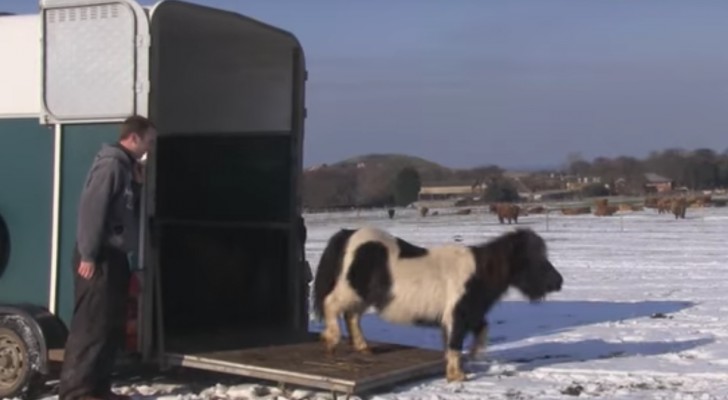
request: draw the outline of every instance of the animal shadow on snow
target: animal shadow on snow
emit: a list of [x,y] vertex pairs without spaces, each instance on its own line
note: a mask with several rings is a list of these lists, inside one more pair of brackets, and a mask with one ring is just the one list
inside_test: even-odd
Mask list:
[[516,363],[518,371],[527,371],[560,363],[635,356],[648,356],[679,352],[691,349],[713,342],[712,338],[695,339],[669,342],[661,341],[638,341],[613,343],[598,339],[590,339],[572,342],[544,342],[522,347],[492,351],[484,357],[480,356],[470,363],[470,373],[485,374],[491,365],[491,360],[496,360],[500,363]]
[[[649,301],[627,302],[592,301],[556,301],[550,300],[537,304],[532,304],[526,301],[499,301],[488,314],[489,331],[488,335],[489,345],[502,344],[540,336],[562,333],[583,326],[602,323],[614,323],[631,319],[648,318],[656,314],[668,316],[694,305],[686,301]],[[440,328],[397,325],[384,321],[372,313],[365,313],[362,318],[362,329],[365,336],[369,341],[378,341],[438,350],[442,350]],[[324,326],[318,321],[309,323],[309,331],[320,333]],[[468,346],[472,338],[468,336],[464,346]],[[346,331],[342,329],[342,334],[347,335]],[[339,325],[344,328],[342,321]]]

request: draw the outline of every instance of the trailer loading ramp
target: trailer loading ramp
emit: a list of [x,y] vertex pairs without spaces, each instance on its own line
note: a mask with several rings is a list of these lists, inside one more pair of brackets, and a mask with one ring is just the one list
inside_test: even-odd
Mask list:
[[226,373],[264,380],[351,394],[366,392],[415,379],[441,374],[444,370],[444,360],[441,352],[388,343],[371,343],[372,354],[366,355],[354,352],[348,344],[342,343],[333,356],[325,355],[322,344],[317,341],[306,341],[301,343],[236,350],[190,354],[166,353],[167,365],[181,366]]

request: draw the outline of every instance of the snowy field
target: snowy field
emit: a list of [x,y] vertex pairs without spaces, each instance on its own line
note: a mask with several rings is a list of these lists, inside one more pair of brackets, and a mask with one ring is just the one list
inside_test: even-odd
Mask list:
[[[728,399],[728,280],[728,208],[688,209],[686,220],[675,220],[672,215],[658,215],[655,210],[620,214],[612,217],[541,215],[524,216],[518,225],[530,227],[546,238],[552,262],[565,278],[564,289],[541,304],[531,305],[512,290],[490,314],[489,346],[478,358],[465,362],[470,381],[448,385],[442,376],[415,382],[373,396],[377,399],[571,399],[577,397],[613,399]],[[392,221],[381,211],[306,215],[309,231],[308,258],[314,269],[328,237],[341,227],[379,226],[422,246],[457,241],[468,244],[487,240],[514,227],[497,223],[496,216],[481,212],[466,216],[444,215],[422,218],[413,210],[399,210]],[[118,390],[141,399],[163,399],[330,398],[328,394],[297,390],[292,397],[279,397],[278,389],[261,384],[222,384],[205,388],[148,383],[120,386]],[[389,325],[370,315],[362,328],[369,339],[440,349],[439,329],[412,328]],[[312,322],[312,330],[319,330],[319,326]]]

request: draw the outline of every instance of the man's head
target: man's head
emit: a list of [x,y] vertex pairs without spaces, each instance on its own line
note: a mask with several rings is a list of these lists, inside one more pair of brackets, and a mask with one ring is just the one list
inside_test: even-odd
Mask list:
[[119,139],[119,143],[135,156],[137,160],[143,157],[152,147],[156,140],[157,132],[154,124],[145,117],[135,115],[127,118],[122,125]]

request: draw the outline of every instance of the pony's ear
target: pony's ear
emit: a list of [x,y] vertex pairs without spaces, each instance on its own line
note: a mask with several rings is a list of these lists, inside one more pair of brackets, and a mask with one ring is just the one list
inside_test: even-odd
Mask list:
[[538,237],[536,233],[532,230],[528,228],[519,228],[514,231],[512,238],[512,244],[516,251],[522,254],[532,253],[534,249],[533,248],[538,242]]
[[525,228],[521,228],[516,231],[514,245],[517,258],[524,259],[535,260],[544,256],[546,252],[546,244],[543,238],[531,229]]

